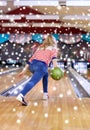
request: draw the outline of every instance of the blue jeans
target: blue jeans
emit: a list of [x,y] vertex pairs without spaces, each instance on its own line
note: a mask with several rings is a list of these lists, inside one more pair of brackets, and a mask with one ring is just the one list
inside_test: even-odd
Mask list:
[[23,90],[21,92],[24,96],[39,82],[42,78],[43,88],[43,92],[48,92],[48,67],[46,63],[38,60],[33,60],[30,64],[29,62],[29,66],[31,73],[32,71],[33,75],[26,85],[25,85]]

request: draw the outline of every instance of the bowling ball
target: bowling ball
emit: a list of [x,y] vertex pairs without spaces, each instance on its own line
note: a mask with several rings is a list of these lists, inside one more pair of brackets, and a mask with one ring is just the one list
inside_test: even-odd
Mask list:
[[55,67],[51,70],[50,75],[54,80],[60,80],[63,76],[63,72],[59,67]]

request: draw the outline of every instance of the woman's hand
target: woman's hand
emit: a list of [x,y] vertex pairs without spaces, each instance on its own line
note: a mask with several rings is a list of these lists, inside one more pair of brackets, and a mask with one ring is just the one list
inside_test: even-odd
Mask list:
[[18,76],[20,77],[24,76],[24,72],[23,71],[19,73]]
[[18,76],[20,77],[23,76],[26,72],[29,66],[27,63],[26,65],[23,69],[19,74]]
[[58,64],[57,59],[53,59],[53,67],[58,67]]

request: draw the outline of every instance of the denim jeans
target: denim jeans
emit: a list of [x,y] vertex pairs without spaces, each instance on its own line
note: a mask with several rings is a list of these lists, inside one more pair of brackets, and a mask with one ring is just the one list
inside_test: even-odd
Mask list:
[[46,63],[38,60],[34,60],[30,63],[29,61],[29,67],[30,71],[34,74],[33,75],[26,85],[25,85],[23,90],[20,92],[25,96],[38,82],[42,79],[43,88],[43,92],[48,92],[48,67]]

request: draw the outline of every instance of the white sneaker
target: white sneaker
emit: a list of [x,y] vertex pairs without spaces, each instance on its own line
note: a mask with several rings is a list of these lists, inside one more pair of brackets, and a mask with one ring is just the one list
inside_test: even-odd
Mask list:
[[24,100],[24,96],[21,94],[19,94],[16,98],[18,101],[22,103],[22,105],[27,106],[28,105],[26,101]]
[[48,93],[44,93],[43,96],[43,100],[47,100],[49,98]]

